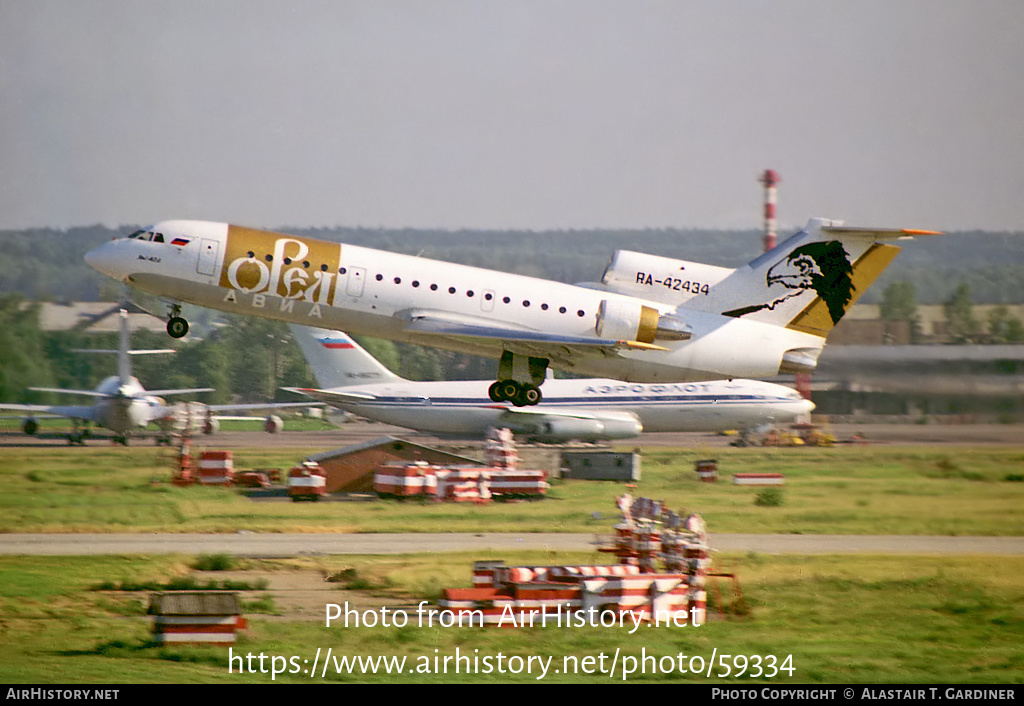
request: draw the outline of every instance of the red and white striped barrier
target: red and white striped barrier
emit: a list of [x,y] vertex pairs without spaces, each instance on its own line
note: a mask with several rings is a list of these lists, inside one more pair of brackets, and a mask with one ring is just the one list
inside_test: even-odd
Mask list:
[[534,498],[543,497],[551,485],[546,480],[546,472],[539,470],[511,470],[483,467],[438,467],[418,463],[398,466],[390,465],[381,467],[374,473],[374,490],[380,495],[403,497],[432,496],[440,500],[459,502],[474,501],[488,501],[494,498],[527,497]]
[[374,474],[374,491],[383,495],[403,496],[434,495],[437,491],[436,467],[421,465],[411,465],[407,466],[384,466]]
[[233,480],[233,459],[231,451],[203,451],[200,456],[198,464],[198,482],[205,485],[230,485]]
[[236,640],[236,630],[246,628],[246,620],[240,616],[155,616],[154,621],[154,640],[160,644],[198,643],[224,646],[233,645]]

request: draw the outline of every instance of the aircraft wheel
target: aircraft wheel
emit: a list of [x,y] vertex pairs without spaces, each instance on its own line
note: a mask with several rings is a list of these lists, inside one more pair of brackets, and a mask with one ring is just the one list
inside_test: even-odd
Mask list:
[[501,382],[494,382],[489,386],[488,390],[488,394],[490,399],[495,402],[500,402],[504,400],[500,396],[500,390]]
[[167,333],[174,338],[181,338],[187,334],[189,329],[189,324],[184,318],[175,316],[168,320],[167,327]]
[[521,388],[519,384],[512,380],[506,380],[498,382],[498,394],[502,401],[510,401],[519,406],[516,401],[519,397],[521,393]]
[[539,388],[535,385],[529,383],[522,385],[522,390],[521,397],[527,407],[538,404],[542,398],[542,394]]

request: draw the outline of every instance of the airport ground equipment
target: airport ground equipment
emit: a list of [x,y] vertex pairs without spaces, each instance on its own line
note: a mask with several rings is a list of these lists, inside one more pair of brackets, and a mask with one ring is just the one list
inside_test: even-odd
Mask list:
[[305,461],[289,471],[287,484],[289,497],[294,501],[318,501],[325,493],[326,479],[324,470],[316,462]]
[[685,626],[703,624],[707,617],[707,577],[722,576],[731,579],[738,597],[738,582],[734,574],[710,574],[710,549],[704,520],[694,513],[685,518],[667,509],[662,501],[633,497],[626,493],[615,500],[622,513],[613,537],[599,540],[597,550],[616,556],[617,563],[604,565],[510,566],[499,560],[475,561],[472,588],[445,588],[438,603],[442,618],[464,625],[501,627],[606,625],[633,624],[633,620],[660,625]]

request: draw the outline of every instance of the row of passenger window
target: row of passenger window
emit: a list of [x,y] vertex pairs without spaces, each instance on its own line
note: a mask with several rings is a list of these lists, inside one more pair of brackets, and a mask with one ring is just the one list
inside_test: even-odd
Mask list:
[[[495,297],[491,292],[484,292],[485,300],[490,301]],[[338,275],[347,275],[347,268],[343,266],[338,269]],[[410,285],[414,288],[419,288],[422,283],[418,280],[413,280]],[[436,291],[440,288],[435,282],[429,285],[430,291]],[[531,305],[531,300],[522,300],[522,306],[528,309]],[[568,311],[566,306],[559,306],[558,312],[565,315]],[[541,302],[540,309],[546,311],[550,309],[549,304]],[[511,304],[511,297],[505,296],[501,299],[504,304]],[[264,259],[268,262],[272,262],[274,257],[270,254],[265,254]],[[475,296],[474,290],[466,290],[466,296],[470,298]],[[285,265],[291,265],[293,260],[287,257],[282,260]],[[381,273],[374,276],[377,282],[383,281],[384,277]],[[393,282],[397,285],[402,283],[402,277],[394,277]],[[585,316],[585,310],[577,310],[576,314],[579,318]],[[452,286],[448,288],[449,294],[456,294],[458,290]],[[311,268],[311,263],[303,260],[302,266],[307,269]],[[319,269],[325,273],[329,268],[327,264],[322,264]],[[255,253],[250,250],[247,254],[250,259],[255,258]]]
[[[491,301],[494,297],[492,292],[484,292],[484,300]],[[453,285],[447,288],[449,294],[456,294],[458,290]],[[470,298],[475,297],[475,291],[470,289],[465,292],[466,296]],[[521,305],[525,308],[531,307],[531,301],[523,299]],[[421,286],[420,280],[413,280],[411,284],[413,288],[417,288]],[[510,304],[512,299],[506,295],[502,299],[503,304]],[[431,283],[429,287],[431,291],[437,291],[439,288],[436,283]],[[546,302],[539,305],[542,310],[547,311],[550,307]],[[568,309],[564,306],[558,308],[559,313],[566,314]],[[401,277],[394,277],[393,282],[397,285],[402,283]],[[377,274],[374,279],[381,282],[384,278],[382,274]],[[582,310],[577,310],[577,316],[584,317],[586,313]],[[343,274],[344,267],[338,271]]]

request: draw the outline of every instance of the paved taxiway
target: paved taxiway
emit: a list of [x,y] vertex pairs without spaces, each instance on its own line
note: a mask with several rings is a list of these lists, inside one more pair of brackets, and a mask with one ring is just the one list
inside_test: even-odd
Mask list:
[[[1009,445],[1024,446],[1024,424],[938,424],[860,423],[854,424],[833,424],[825,427],[840,443],[855,441],[872,445],[926,445],[930,446]],[[430,445],[453,443],[434,436],[384,424],[358,421],[340,425],[337,429],[317,431],[288,431],[272,435],[261,431],[242,431],[220,432],[215,435],[198,437],[197,444],[226,449],[266,447],[328,450],[359,443],[389,435],[398,436],[419,444]],[[670,446],[699,449],[728,447],[735,437],[699,432],[661,432],[643,434],[636,439],[627,439],[613,445],[621,447]],[[0,433],[0,447],[37,446],[67,446],[66,438],[59,435],[26,436],[19,431]],[[111,446],[101,430],[96,437],[86,443],[90,446]],[[153,439],[142,436],[133,438],[132,446],[153,446]]]
[[[248,557],[275,557],[334,554],[393,554],[466,551],[495,552],[520,550],[592,551],[594,536],[587,534],[530,533],[493,533],[471,534],[445,533],[401,534],[268,534],[246,532],[234,534],[0,534],[0,554],[58,556],[120,554],[175,554],[224,553]],[[867,535],[790,535],[712,534],[709,542],[716,551],[754,551],[767,554],[934,554],[958,555],[985,554],[1024,556],[1024,537],[905,536]]]

